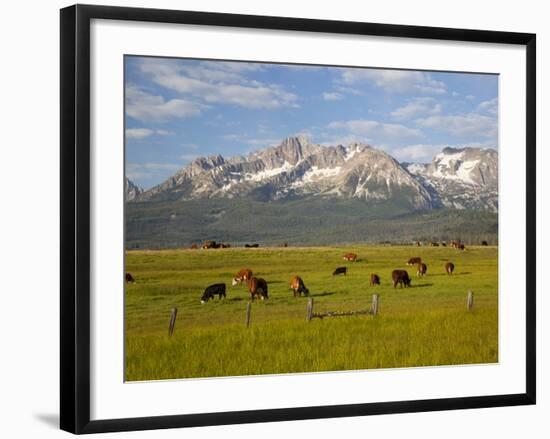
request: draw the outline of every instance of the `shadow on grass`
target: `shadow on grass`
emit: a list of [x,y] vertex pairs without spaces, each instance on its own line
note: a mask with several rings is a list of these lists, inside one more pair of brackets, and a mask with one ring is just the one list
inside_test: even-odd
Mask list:
[[424,284],[413,284],[408,288],[420,288],[429,287],[435,285],[432,283],[426,283]]
[[336,293],[332,292],[324,292],[320,293],[310,294],[311,297],[320,297],[333,295]]

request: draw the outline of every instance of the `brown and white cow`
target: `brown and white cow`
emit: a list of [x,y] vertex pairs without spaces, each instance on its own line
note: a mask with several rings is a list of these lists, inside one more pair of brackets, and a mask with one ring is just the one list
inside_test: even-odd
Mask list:
[[427,270],[427,265],[424,263],[419,263],[417,269],[417,276],[423,276],[426,274]]
[[244,268],[240,270],[239,271],[232,280],[232,285],[234,286],[243,282],[247,281],[253,277],[253,274],[251,270],[247,268]]
[[305,285],[301,277],[295,275],[291,277],[290,282],[290,287],[293,291],[293,292],[294,297],[300,297],[302,293],[303,293],[305,297],[309,296],[309,290]]
[[451,262],[447,262],[445,265],[445,272],[449,275],[451,275],[453,272],[455,267],[453,263]]
[[417,265],[421,263],[422,261],[420,257],[413,257],[408,260],[407,265]]
[[262,278],[253,277],[247,281],[247,285],[249,290],[250,296],[251,301],[256,297],[260,298],[261,300],[268,299],[268,286],[266,281]]
[[354,262],[358,261],[357,260],[357,254],[353,253],[349,252],[351,253],[348,253],[344,254],[343,259],[347,261]]

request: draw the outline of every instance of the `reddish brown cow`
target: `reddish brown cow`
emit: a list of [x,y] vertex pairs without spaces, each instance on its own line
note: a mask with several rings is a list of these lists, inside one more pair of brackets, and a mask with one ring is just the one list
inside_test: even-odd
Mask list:
[[420,257],[413,257],[408,260],[407,265],[417,265],[421,263],[422,261]]
[[448,275],[451,275],[453,272],[455,267],[453,263],[451,262],[447,262],[445,265],[445,270]]
[[268,286],[266,281],[262,278],[253,277],[248,280],[247,284],[249,291],[251,300],[254,300],[255,297],[259,297],[263,300],[268,298]]
[[424,276],[426,273],[427,269],[427,265],[425,263],[421,263],[419,264],[418,265],[417,272],[417,276]]
[[251,270],[247,268],[244,268],[240,270],[239,271],[232,280],[232,285],[234,286],[248,280],[252,278],[253,274]]
[[345,253],[343,257],[344,260],[352,262],[356,262],[357,260],[357,254],[353,253]]
[[303,281],[299,276],[295,275],[291,277],[290,282],[290,287],[293,291],[294,298],[295,297],[300,297],[303,292],[304,296],[309,296],[309,290],[305,285]]
[[380,277],[376,274],[372,273],[370,276],[370,285],[372,286],[376,285],[380,285]]

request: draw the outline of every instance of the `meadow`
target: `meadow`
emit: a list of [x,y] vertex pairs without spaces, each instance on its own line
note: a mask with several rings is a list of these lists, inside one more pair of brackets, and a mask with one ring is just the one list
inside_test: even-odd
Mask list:
[[[445,247],[351,245],[344,247],[276,247],[252,249],[238,248],[199,250],[132,250],[126,252],[126,271],[133,275],[135,283],[125,285],[125,377],[126,381],[366,369],[488,363],[498,362],[498,247],[468,246],[465,252]],[[301,276],[314,299],[314,312],[361,310],[370,308],[373,293],[379,294],[379,314],[306,320],[306,297],[294,298],[288,282],[293,273]],[[250,328],[245,325],[246,308],[249,298],[246,285],[231,287],[231,279],[240,268],[250,268],[256,276],[267,279],[270,299],[252,303]],[[227,298],[201,304],[200,299],[206,286],[220,282],[227,284]],[[412,279],[411,288],[394,288],[391,283],[391,271],[397,268],[407,269]],[[406,266],[408,258],[420,256],[429,268],[425,277],[416,277],[416,267]],[[168,335],[170,309],[179,308],[173,336]],[[472,311],[465,309],[468,289],[474,292],[475,301]],[[345,252],[356,252],[359,257],[358,262],[346,262],[341,258]],[[337,266],[348,266],[348,276],[331,276]],[[369,286],[371,272],[381,276],[381,286]],[[455,263],[455,273],[449,277],[444,271],[446,261]]]

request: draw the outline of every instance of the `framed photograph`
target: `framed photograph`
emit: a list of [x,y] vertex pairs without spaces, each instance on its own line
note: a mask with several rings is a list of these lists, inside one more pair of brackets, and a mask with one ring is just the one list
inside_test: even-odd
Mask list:
[[61,9],[61,428],[73,434],[535,404],[535,384],[535,34],[196,12],[78,5]]

